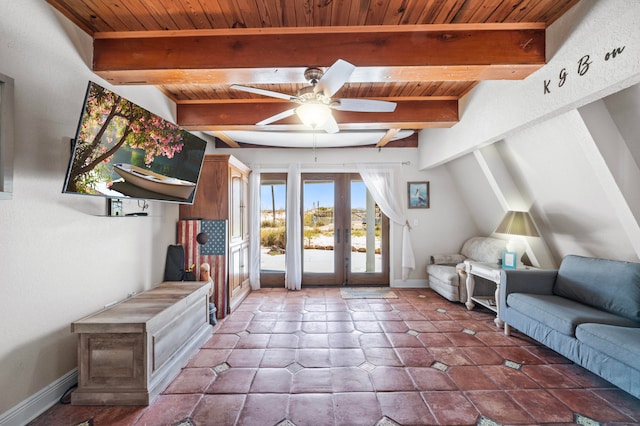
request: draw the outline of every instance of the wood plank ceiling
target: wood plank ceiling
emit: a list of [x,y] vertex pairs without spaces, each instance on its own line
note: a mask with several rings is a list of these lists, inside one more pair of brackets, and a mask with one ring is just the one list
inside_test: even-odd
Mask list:
[[[217,132],[227,144],[237,145],[223,133],[234,130],[255,130],[258,121],[295,106],[289,102],[230,89],[230,84],[240,84],[290,94],[307,85],[303,73],[307,67],[328,67],[338,59],[349,61],[357,67],[350,79],[333,97],[340,98],[363,98],[389,100],[399,104],[393,113],[362,113],[333,111],[341,130],[384,130],[389,135],[401,129],[417,130],[429,127],[450,127],[458,121],[458,100],[483,79],[523,79],[545,64],[545,28],[580,0],[146,0],[46,0],[55,8],[94,38],[93,72],[113,84],[138,84],[155,85],[177,104],[177,123],[188,129]],[[269,129],[288,131],[306,130],[294,116],[269,125]],[[388,137],[382,140],[390,146],[407,146],[402,141],[388,142]],[[414,137],[407,145],[415,146],[418,140]]]

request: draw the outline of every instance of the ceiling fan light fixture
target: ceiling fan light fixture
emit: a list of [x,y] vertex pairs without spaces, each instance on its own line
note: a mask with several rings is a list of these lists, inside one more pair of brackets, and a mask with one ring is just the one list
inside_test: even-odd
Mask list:
[[328,133],[336,133],[340,131],[339,125],[333,116],[331,110],[362,112],[393,112],[396,106],[396,102],[392,102],[370,99],[351,99],[347,98],[337,99],[332,98],[347,82],[355,69],[354,65],[339,58],[325,73],[319,68],[308,68],[304,74],[310,85],[300,88],[295,96],[264,89],[233,84],[231,88],[237,90],[282,99],[296,103],[301,106],[284,111],[260,121],[256,125],[263,126],[289,117],[296,114],[304,125],[314,130],[321,129]]
[[314,129],[321,127],[327,120],[331,114],[330,107],[327,105],[320,103],[314,103],[310,102],[308,103],[304,103],[297,108],[296,109],[296,113],[302,122],[306,125]]

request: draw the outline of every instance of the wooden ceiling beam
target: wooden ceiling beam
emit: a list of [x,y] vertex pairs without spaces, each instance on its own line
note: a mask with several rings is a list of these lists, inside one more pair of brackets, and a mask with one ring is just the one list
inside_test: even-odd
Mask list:
[[[235,102],[227,103],[221,102],[209,103],[205,102],[201,103],[193,102],[182,104],[177,104],[177,121],[180,126],[190,130],[210,131],[243,130],[259,128],[277,130],[309,130],[301,124],[296,116],[291,117],[266,126],[256,127],[255,123],[288,109],[294,108],[296,104],[285,102],[264,101],[255,99],[247,102]],[[458,122],[458,100],[433,100],[426,99],[397,101],[397,107],[393,113],[381,113],[336,111],[332,112],[341,129],[387,129],[391,128],[408,129],[420,129],[428,127],[449,127]]]
[[240,146],[239,144],[225,133],[221,131],[215,131],[211,133],[218,139],[222,141],[229,147],[235,148],[239,148]]
[[389,143],[396,135],[401,129],[395,128],[390,128],[386,133],[381,139],[377,142],[376,147],[383,147]]
[[374,82],[409,81],[420,79],[439,81],[455,80],[504,79],[522,79],[545,64],[545,30],[543,24],[453,24],[449,25],[277,28],[218,30],[201,30],[109,33],[95,33],[94,38],[94,72],[114,84],[162,84],[235,82],[243,84],[252,83],[302,82],[302,71],[309,66],[328,67],[340,58],[350,62],[358,67],[350,81]]
[[[304,79],[305,67],[283,68],[208,69],[124,70],[94,70],[99,76],[115,85],[167,85],[190,84],[211,85],[240,84],[244,85],[267,84],[286,84],[295,83],[308,84]],[[515,65],[484,65],[399,67],[391,66],[369,67],[357,67],[349,79],[349,83],[382,83],[428,81],[468,81],[491,80],[521,80],[541,68],[540,64],[519,64]]]

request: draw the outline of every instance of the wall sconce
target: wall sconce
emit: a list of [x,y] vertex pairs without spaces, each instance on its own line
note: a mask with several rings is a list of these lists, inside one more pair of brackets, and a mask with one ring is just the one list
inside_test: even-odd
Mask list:
[[521,259],[526,248],[524,237],[539,237],[538,233],[529,212],[521,211],[513,211],[509,210],[505,215],[498,227],[496,228],[495,233],[507,234],[511,236],[506,246],[507,251],[515,252],[517,260],[517,267],[524,267]]

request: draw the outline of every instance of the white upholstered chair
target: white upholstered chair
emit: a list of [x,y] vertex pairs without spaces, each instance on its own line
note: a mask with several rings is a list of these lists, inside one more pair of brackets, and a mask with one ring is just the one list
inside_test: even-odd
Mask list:
[[435,291],[450,301],[465,303],[467,299],[465,266],[463,262],[468,259],[481,262],[494,262],[497,264],[505,249],[506,241],[499,239],[487,237],[472,237],[465,242],[462,247],[460,253],[442,254],[435,254],[430,257],[430,261],[426,268],[428,274],[429,286]]

